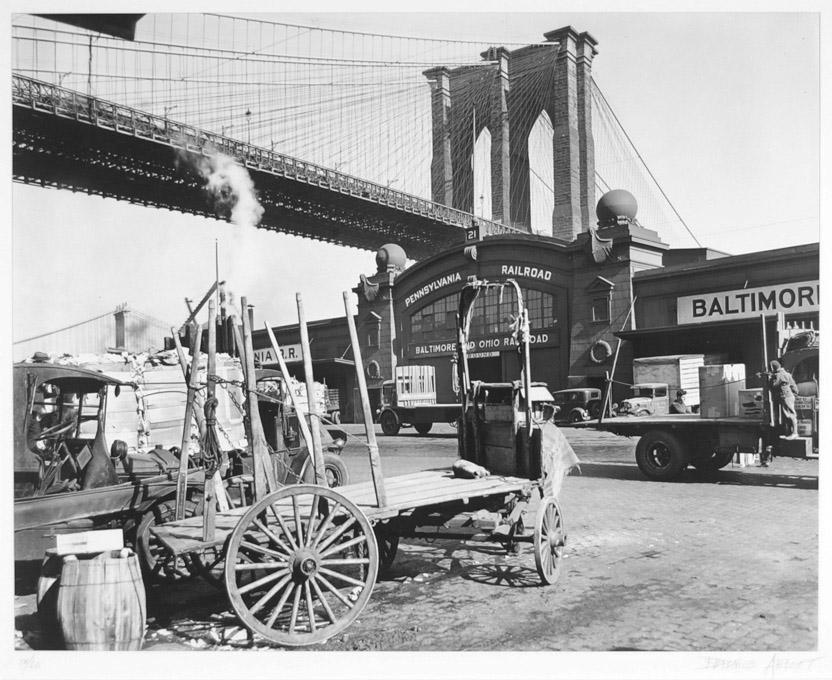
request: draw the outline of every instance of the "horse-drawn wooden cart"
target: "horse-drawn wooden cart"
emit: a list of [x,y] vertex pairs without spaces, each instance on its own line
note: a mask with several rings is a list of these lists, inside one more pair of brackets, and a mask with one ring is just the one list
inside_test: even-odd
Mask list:
[[[458,535],[446,529],[450,520],[464,513],[475,526],[478,510],[495,520],[480,528],[511,551],[519,541],[533,542],[536,566],[544,585],[554,583],[560,574],[562,553],[566,538],[562,513],[554,496],[544,494],[544,470],[552,471],[541,451],[541,427],[545,421],[533,415],[529,371],[528,317],[516,285],[519,308],[515,332],[523,364],[523,380],[515,383],[513,407],[499,412],[508,417],[490,419],[485,402],[474,398],[477,385],[467,378],[467,329],[472,305],[480,291],[493,284],[468,284],[461,295],[459,333],[460,384],[464,393],[460,441],[461,461],[451,470],[431,470],[383,479],[354,323],[347,293],[344,297],[362,403],[373,480],[330,489],[320,471],[320,446],[314,446],[318,484],[287,485],[267,493],[256,493],[251,506],[224,510],[211,517],[212,529],[207,532],[205,517],[182,519],[151,528],[159,542],[173,555],[187,555],[209,550],[218,551],[224,561],[224,582],[230,604],[242,623],[250,630],[275,643],[294,647],[323,642],[346,628],[357,618],[369,599],[380,568],[392,563],[400,537],[425,535],[425,527],[434,527],[434,536]],[[527,475],[487,474],[477,463],[490,461],[492,466],[509,468],[520,459]],[[536,491],[541,497],[533,527],[527,527],[523,515]],[[281,356],[273,335],[269,332],[276,357]],[[308,442],[314,439],[314,429],[303,432]],[[305,325],[301,315],[301,337],[303,345]],[[255,477],[264,470],[255,462]]]

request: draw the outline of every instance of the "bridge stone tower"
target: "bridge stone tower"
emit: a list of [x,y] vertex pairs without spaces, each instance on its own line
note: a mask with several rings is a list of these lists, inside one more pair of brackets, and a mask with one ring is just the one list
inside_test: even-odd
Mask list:
[[474,173],[471,162],[476,138],[486,127],[491,135],[490,171],[492,219],[531,231],[529,136],[541,112],[547,113],[553,129],[552,149],[554,208],[552,216],[553,236],[569,241],[590,228],[595,205],[594,156],[591,115],[591,69],[597,43],[589,33],[578,33],[569,26],[545,33],[545,42],[510,51],[504,47],[492,47],[481,55],[486,63],[451,69],[441,66],[423,72],[431,85],[433,138],[433,154],[431,170],[433,201],[471,212],[474,202]]

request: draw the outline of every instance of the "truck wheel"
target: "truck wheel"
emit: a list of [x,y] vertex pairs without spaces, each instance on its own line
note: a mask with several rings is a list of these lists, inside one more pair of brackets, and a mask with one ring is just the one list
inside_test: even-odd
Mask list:
[[425,435],[429,433],[432,427],[433,422],[429,422],[425,423],[417,423],[413,425],[418,434]]
[[671,480],[679,475],[688,465],[688,453],[685,447],[673,434],[657,430],[647,432],[641,437],[636,447],[636,461],[639,468],[648,478],[661,481]]
[[334,411],[331,416],[331,422],[334,424],[340,424],[341,422],[340,411]]
[[716,470],[721,469],[730,464],[734,456],[734,451],[728,450],[719,451],[718,449],[715,449],[709,453],[697,458],[692,461],[692,465],[700,470]]
[[330,488],[335,488],[349,484],[349,473],[345,463],[339,455],[332,453],[324,453],[324,464],[327,483]]
[[383,433],[388,436],[393,436],[397,435],[400,429],[401,425],[397,415],[393,411],[387,410],[382,413],[380,417],[380,422]]

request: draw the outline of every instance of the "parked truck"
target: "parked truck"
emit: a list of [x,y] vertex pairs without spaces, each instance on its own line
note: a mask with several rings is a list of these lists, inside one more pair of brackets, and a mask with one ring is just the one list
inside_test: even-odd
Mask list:
[[461,407],[459,403],[436,404],[436,391],[435,370],[433,366],[396,366],[394,379],[382,383],[382,402],[376,414],[384,435],[393,436],[398,434],[401,427],[413,426],[420,435],[428,434],[435,422],[456,423],[461,414]]
[[817,458],[818,440],[817,358],[819,351],[818,333],[814,331],[811,336],[793,340],[782,345],[781,364],[796,373],[800,395],[796,398],[798,415],[798,437],[794,439],[783,438],[773,425],[768,396],[763,388],[759,400],[752,394],[757,390],[745,390],[744,384],[731,386],[739,395],[735,411],[723,411],[712,417],[706,417],[712,409],[703,401],[701,414],[650,415],[639,418],[629,416],[608,418],[574,424],[630,437],[639,437],[634,453],[639,469],[649,478],[655,480],[669,480],[677,477],[690,465],[702,470],[715,470],[728,466],[736,453],[763,453],[767,447],[774,456],[800,458]]

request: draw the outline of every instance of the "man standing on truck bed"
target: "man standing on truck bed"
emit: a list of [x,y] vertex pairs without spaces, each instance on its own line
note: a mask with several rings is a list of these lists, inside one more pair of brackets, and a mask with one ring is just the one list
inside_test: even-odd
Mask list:
[[676,398],[670,405],[670,414],[684,414],[691,413],[691,408],[684,403],[684,395],[686,394],[686,390],[679,389],[676,393]]
[[775,414],[775,423],[782,435],[789,439],[797,439],[797,418],[795,408],[795,397],[798,393],[798,388],[792,376],[781,365],[778,361],[774,360],[769,363],[770,371],[768,375],[768,384],[772,397]]

